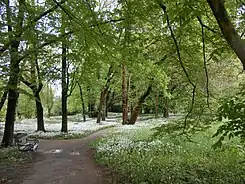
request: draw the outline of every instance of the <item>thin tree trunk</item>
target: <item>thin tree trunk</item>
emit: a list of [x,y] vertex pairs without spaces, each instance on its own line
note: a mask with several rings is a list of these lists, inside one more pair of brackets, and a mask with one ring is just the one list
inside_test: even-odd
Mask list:
[[82,103],[82,107],[83,119],[84,123],[86,121],[85,108],[84,100],[83,97],[83,93],[82,88],[79,82],[77,83],[79,87],[81,101]]
[[164,97],[163,100],[163,117],[165,118],[169,118],[169,102],[167,101],[169,101],[167,97]]
[[106,92],[104,88],[101,92],[100,99],[99,107],[98,108],[97,123],[100,123],[102,115],[102,110],[104,102],[106,97]]
[[133,124],[131,125],[135,124],[136,121],[140,112],[142,104],[143,104],[145,100],[150,94],[152,90],[152,86],[150,85],[149,85],[146,92],[140,97],[137,103],[133,109],[133,111],[130,119],[128,124]]
[[244,70],[245,68],[245,41],[242,39],[241,38],[236,31],[234,26],[230,20],[229,16],[225,8],[224,3],[226,1],[222,0],[207,0],[208,3],[217,21],[223,35],[226,40],[230,46],[236,54],[242,63],[243,65]]
[[4,105],[7,98],[8,92],[7,88],[6,91],[5,89],[1,99],[0,104],[0,111],[1,111]]
[[156,118],[160,117],[158,115],[158,107],[159,107],[158,103],[159,95],[157,91],[157,94],[155,96],[155,101],[156,99],[155,104],[155,118]]
[[127,81],[126,77],[127,79],[126,75],[127,77],[126,71],[126,67],[124,63],[122,66],[122,95],[123,111],[122,120],[123,120],[122,124],[127,124],[128,122],[128,101],[127,86]]
[[62,43],[62,125],[61,132],[68,132],[67,123],[67,96],[68,92],[67,81],[67,46],[65,42],[65,40],[63,40]]
[[102,121],[106,121],[106,106],[107,98],[106,100],[107,96],[107,94],[106,92],[104,99],[102,107]]

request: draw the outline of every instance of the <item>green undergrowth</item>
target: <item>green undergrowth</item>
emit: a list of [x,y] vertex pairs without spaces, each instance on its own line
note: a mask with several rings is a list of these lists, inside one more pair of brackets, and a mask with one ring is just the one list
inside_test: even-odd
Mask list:
[[10,148],[0,148],[0,165],[12,163],[22,163],[26,161],[30,158],[30,155],[27,153],[19,151],[16,147],[12,147]]
[[157,184],[161,183],[166,184],[225,184],[229,183],[234,184],[243,184],[245,180],[244,148],[239,143],[237,140],[224,142],[223,146],[219,149],[213,150],[211,146],[215,143],[216,139],[211,138],[214,131],[212,128],[204,132],[198,133],[192,136],[191,140],[185,136],[167,135],[161,138],[153,137],[153,131],[145,128],[123,132],[119,133],[112,133],[106,137],[94,142],[93,146],[96,150],[96,160],[101,164],[108,166],[118,173],[117,183],[150,184]]

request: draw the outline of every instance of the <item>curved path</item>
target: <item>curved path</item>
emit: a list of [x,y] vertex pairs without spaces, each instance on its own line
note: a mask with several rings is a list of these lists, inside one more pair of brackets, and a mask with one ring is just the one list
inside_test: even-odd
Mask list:
[[103,130],[92,134],[82,139],[78,140],[44,140],[40,141],[40,146],[37,153],[34,153],[34,160],[28,168],[28,175],[26,172],[26,177],[22,180],[21,184],[100,184],[109,183],[109,171],[102,167],[96,164],[93,158],[93,152],[89,147],[89,143],[99,137],[106,133],[106,130]]

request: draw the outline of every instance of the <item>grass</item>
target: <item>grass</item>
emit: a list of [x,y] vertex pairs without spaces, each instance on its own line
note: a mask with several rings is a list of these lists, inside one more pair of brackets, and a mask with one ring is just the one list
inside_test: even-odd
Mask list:
[[0,165],[14,163],[22,163],[28,160],[30,155],[27,153],[22,152],[20,151],[15,147],[12,147],[8,148],[4,148],[0,149]]
[[214,130],[213,129],[193,135],[192,142],[188,141],[184,136],[175,136],[167,135],[161,138],[153,137],[153,131],[142,127],[141,129],[119,133],[114,133],[93,143],[93,146],[96,150],[96,160],[100,163],[109,166],[119,174],[117,183],[150,184],[157,184],[161,183],[166,184],[227,184],[241,184],[245,182],[245,164],[241,164],[245,159],[244,154],[245,150],[239,144],[237,140],[230,142],[225,142],[222,149],[214,150],[210,147],[216,140],[210,138]]

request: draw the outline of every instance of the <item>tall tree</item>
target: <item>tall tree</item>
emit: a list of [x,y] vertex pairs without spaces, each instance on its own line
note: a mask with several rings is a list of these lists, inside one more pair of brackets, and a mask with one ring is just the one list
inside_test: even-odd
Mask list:
[[67,81],[68,77],[67,75],[68,71],[67,62],[67,44],[65,38],[62,42],[62,125],[61,132],[68,132],[67,123],[67,106],[68,90],[68,86]]
[[9,0],[5,0],[5,2],[7,17],[8,32],[10,45],[10,67],[9,74],[10,72],[8,83],[8,100],[6,117],[5,124],[4,134],[2,142],[2,146],[7,147],[12,144],[14,128],[15,116],[16,112],[16,108],[18,97],[18,79],[20,70],[19,65],[19,57],[18,51],[22,34],[22,29],[24,18],[25,4],[24,6],[25,1],[23,0],[19,1],[18,10],[17,21],[13,28],[13,26],[11,18],[11,11],[10,4]]

